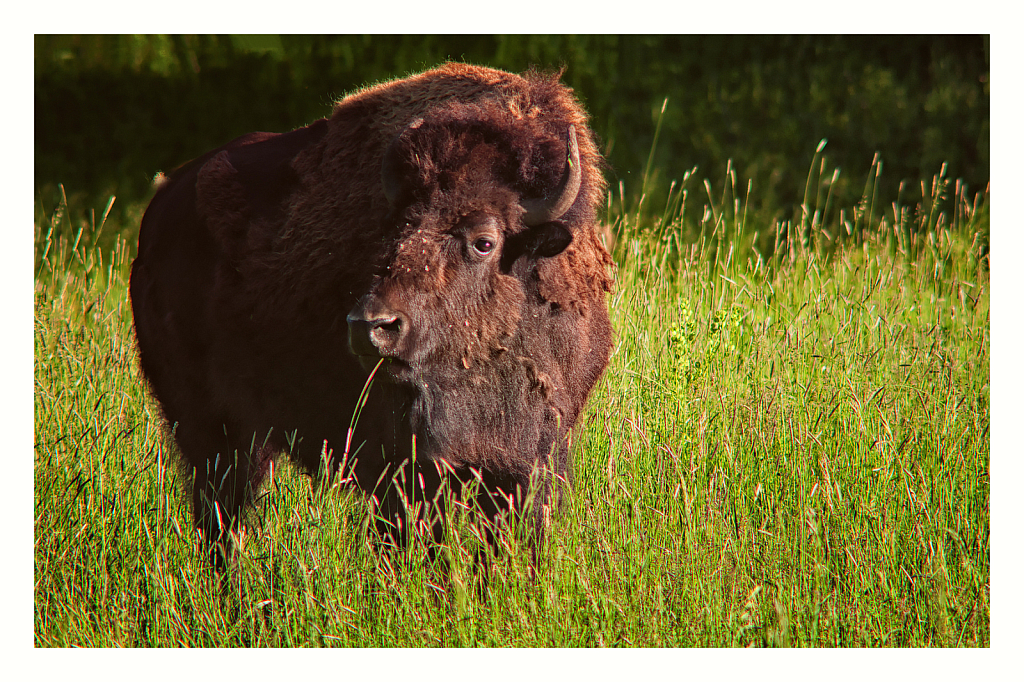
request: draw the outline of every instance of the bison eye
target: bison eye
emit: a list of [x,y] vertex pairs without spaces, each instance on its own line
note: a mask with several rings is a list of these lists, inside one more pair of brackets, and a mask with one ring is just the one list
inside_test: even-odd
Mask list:
[[487,237],[480,237],[474,241],[473,248],[479,255],[486,255],[494,248],[494,243],[492,239]]

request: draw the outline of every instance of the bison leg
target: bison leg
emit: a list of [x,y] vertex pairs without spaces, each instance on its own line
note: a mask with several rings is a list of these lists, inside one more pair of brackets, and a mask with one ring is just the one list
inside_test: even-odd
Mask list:
[[414,466],[410,459],[392,469],[388,469],[377,487],[373,498],[378,501],[375,524],[378,535],[385,544],[398,548],[405,548],[413,538],[421,538],[427,548],[428,559],[434,560],[444,539],[445,499],[441,484],[443,477],[433,462],[422,466]]
[[551,510],[555,500],[554,488],[557,483],[551,473],[538,467],[529,475],[483,473],[483,483],[476,497],[476,503],[486,520],[486,538],[491,552],[500,553],[500,544],[497,537],[499,532],[514,532],[529,546],[531,559],[530,567],[531,573],[536,569],[538,561],[538,551],[545,538],[545,531],[550,522]]
[[221,572],[226,569],[238,547],[242,516],[246,508],[252,503],[272,460],[273,448],[266,443],[256,444],[254,439],[242,447],[227,441],[221,428],[220,447],[210,447],[208,439],[204,447],[196,445],[196,438],[190,438],[188,433],[178,433],[178,442],[193,475],[192,505],[194,525],[200,532],[205,550],[214,568]]

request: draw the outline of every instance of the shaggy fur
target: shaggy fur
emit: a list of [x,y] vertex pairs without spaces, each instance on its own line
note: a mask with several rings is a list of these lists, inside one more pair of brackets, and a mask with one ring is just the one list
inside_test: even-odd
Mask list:
[[[417,482],[416,498],[430,500],[444,476],[457,485],[476,476],[487,485],[481,504],[490,515],[522,510],[524,493],[534,475],[542,506],[551,502],[555,479],[572,480],[568,436],[590,391],[607,364],[612,339],[604,295],[610,290],[609,257],[599,239],[595,218],[605,187],[598,153],[585,114],[558,77],[529,73],[522,76],[462,64],[448,64],[428,72],[368,88],[338,102],[331,117],[282,135],[255,132],[183,166],[163,183],[143,218],[130,286],[140,361],[194,480],[193,509],[197,526],[212,547],[220,546],[254,496],[274,456],[283,451],[310,473],[340,469],[379,502],[382,529],[401,536],[401,506],[392,478]],[[582,178],[576,199],[561,217],[540,225],[524,225],[522,203],[548,197],[567,171],[567,135],[571,125],[577,136]],[[351,441],[347,429],[368,372],[382,356],[385,362]],[[540,530],[537,510],[530,525]]]

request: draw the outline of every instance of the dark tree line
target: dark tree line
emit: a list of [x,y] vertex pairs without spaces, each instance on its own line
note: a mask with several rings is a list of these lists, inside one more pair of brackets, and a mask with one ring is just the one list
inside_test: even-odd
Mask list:
[[35,180],[38,194],[49,198],[57,182],[101,205],[106,194],[118,194],[120,203],[146,199],[153,173],[171,168],[238,135],[255,130],[285,131],[329,114],[332,101],[368,83],[411,73],[452,58],[509,70],[566,68],[563,79],[576,90],[590,112],[610,163],[609,180],[615,188],[622,180],[627,196],[639,193],[663,102],[668,98],[651,166],[658,170],[646,187],[653,197],[663,197],[669,182],[698,165],[698,176],[720,184],[730,159],[741,187],[754,180],[753,210],[786,217],[801,199],[810,161],[819,140],[826,137],[829,166],[843,169],[835,200],[849,205],[858,199],[875,152],[884,160],[881,195],[894,197],[902,179],[912,193],[947,161],[949,177],[963,178],[974,191],[983,190],[989,179],[989,67],[988,36],[521,36],[463,35],[441,36],[37,36],[35,46]]

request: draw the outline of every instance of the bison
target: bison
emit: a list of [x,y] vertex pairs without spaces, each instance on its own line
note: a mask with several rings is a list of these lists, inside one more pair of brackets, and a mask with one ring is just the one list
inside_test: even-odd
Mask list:
[[435,496],[445,481],[456,489],[476,479],[479,505],[491,521],[509,515],[540,534],[543,516],[572,478],[570,434],[585,401],[609,361],[612,333],[606,302],[612,261],[598,237],[595,217],[605,191],[601,159],[583,109],[557,74],[516,74],[451,62],[424,73],[367,88],[339,100],[330,117],[284,134],[247,134],[183,166],[162,181],[142,220],[130,291],[140,363],[193,482],[192,515],[215,565],[223,567],[232,539],[275,457],[284,453],[310,475],[341,475],[373,497],[379,529],[398,543],[409,537],[403,495],[443,513]]

